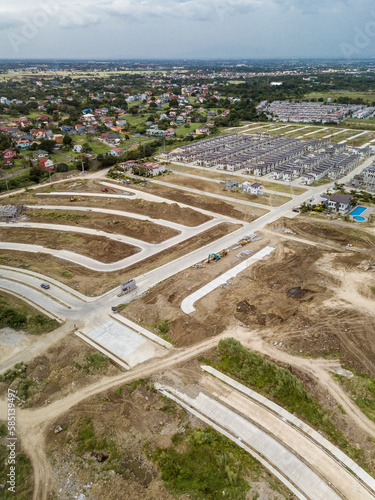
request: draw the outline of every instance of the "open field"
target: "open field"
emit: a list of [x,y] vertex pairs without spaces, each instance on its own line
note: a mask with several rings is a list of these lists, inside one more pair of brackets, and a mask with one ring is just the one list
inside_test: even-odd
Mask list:
[[118,76],[124,74],[144,74],[153,73],[153,70],[138,70],[134,71],[126,70],[120,71],[65,71],[51,72],[47,71],[29,72],[26,71],[22,72],[9,71],[4,74],[0,74],[0,81],[12,80],[21,81],[25,79],[42,79],[44,78],[53,80],[59,78],[69,77],[73,79],[77,79],[89,77],[102,78],[107,78],[111,76]]
[[[104,144],[98,140],[91,140],[84,136],[75,135],[73,139],[73,143],[76,144],[81,144],[88,143],[94,153],[99,154],[110,151],[110,147]],[[71,151],[66,154],[71,155]]]
[[16,227],[6,228],[0,227],[0,241],[5,242],[22,243],[40,245],[47,248],[71,251],[94,259],[106,263],[115,262],[135,254],[140,250],[131,245],[106,238],[101,236],[63,231],[59,232],[58,227],[54,230],[34,228],[18,228]]
[[330,92],[312,92],[304,96],[304,99],[308,100],[315,99],[323,98],[325,103],[329,97],[333,100],[343,97],[353,99],[362,99],[368,104],[375,102],[375,94],[372,92],[355,92],[357,91],[352,92],[340,91],[335,90]]
[[[252,182],[256,182],[256,178],[249,176],[239,176],[235,174],[228,172],[221,172],[207,168],[196,168],[188,166],[182,165],[173,164],[169,166],[176,172],[182,172],[189,173],[193,175],[208,177],[206,179],[228,180],[232,180],[236,182],[243,183],[246,179]],[[279,183],[273,183],[262,179],[261,182],[265,189],[271,190],[279,192],[290,193],[290,188],[288,185]],[[308,190],[298,187],[293,187],[293,194],[297,195],[302,194]]]
[[177,137],[183,136],[194,131],[203,124],[201,123],[191,123],[186,125],[188,125],[188,127],[185,127],[185,125],[183,125],[180,127],[176,129],[175,133]]
[[276,200],[274,195],[269,194],[259,195],[252,195],[248,193],[244,193],[239,190],[225,190],[225,186],[221,184],[194,178],[186,177],[175,174],[171,174],[162,178],[163,182],[178,185],[216,194],[230,198],[236,199],[272,206],[280,206],[289,201],[291,198],[284,196],[277,196]]
[[93,271],[68,261],[62,260],[47,254],[43,254],[4,250],[0,250],[0,264],[12,267],[26,269],[40,273],[60,281],[88,296],[99,295],[119,285],[128,279],[136,277],[197,249],[234,231],[241,226],[229,223],[222,223],[216,226],[143,260],[120,271],[106,273]]
[[[13,196],[11,200],[13,204],[21,204],[66,205],[68,210],[72,205],[69,195],[65,196],[54,196],[54,191],[58,189],[60,191],[71,191],[73,197],[76,191],[83,191],[93,193],[93,197],[86,197],[74,202],[74,206],[91,207],[118,210],[144,215],[154,219],[162,219],[167,220],[191,227],[197,226],[211,220],[209,216],[187,207],[181,207],[175,203],[158,202],[154,202],[141,199],[133,199],[130,197],[125,197],[117,199],[101,197],[96,199],[95,193],[102,193],[102,185],[94,181],[83,182],[73,188],[71,182],[63,183],[59,184],[57,188],[45,188]],[[37,196],[37,192],[44,193],[50,193],[50,196]],[[119,194],[124,192],[116,189],[116,185],[114,184],[114,189]]]
[[134,219],[130,217],[102,213],[81,211],[35,210],[30,209],[24,214],[28,222],[62,224],[70,224],[81,227],[85,227],[98,230],[102,230],[108,233],[119,234],[142,240],[151,243],[160,243],[169,239],[179,234],[179,232],[171,228],[159,225],[146,220]]
[[264,209],[237,203],[228,199],[228,202],[191,193],[166,186],[157,185],[151,183],[147,187],[133,186],[131,188],[146,192],[195,207],[210,211],[243,221],[250,222],[267,212]]

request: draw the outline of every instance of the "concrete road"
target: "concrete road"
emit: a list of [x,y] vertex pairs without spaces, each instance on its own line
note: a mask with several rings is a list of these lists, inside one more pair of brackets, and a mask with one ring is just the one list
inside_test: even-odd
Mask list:
[[[226,431],[232,440],[254,451],[264,459],[266,465],[271,466],[271,470],[277,470],[281,478],[286,478],[288,486],[300,498],[307,498],[313,500],[338,500],[344,498],[351,500],[373,500],[374,496],[371,489],[334,456],[303,432],[295,427],[265,406],[251,399],[241,392],[215,378],[204,375],[196,386],[190,386],[185,390],[168,385],[155,386],[165,395],[177,401],[189,411],[194,410],[209,423],[217,426],[219,431]],[[375,482],[367,475],[371,485]],[[362,471],[365,478],[366,473]]]

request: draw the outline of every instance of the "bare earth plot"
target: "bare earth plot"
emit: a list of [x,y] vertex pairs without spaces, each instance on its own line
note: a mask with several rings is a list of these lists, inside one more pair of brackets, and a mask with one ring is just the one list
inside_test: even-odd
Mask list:
[[163,182],[167,183],[180,185],[186,187],[193,188],[202,191],[221,195],[230,198],[244,200],[253,203],[258,203],[262,205],[274,206],[279,206],[291,200],[290,198],[285,196],[278,196],[275,201],[275,197],[271,195],[260,195],[252,197],[252,195],[246,193],[242,193],[239,189],[235,194],[234,190],[226,190],[224,186],[220,184],[211,182],[208,180],[196,179],[188,177],[184,177],[175,174],[171,174],[163,178]]
[[152,184],[146,187],[132,186],[132,189],[136,189],[142,191],[151,193],[164,198],[183,203],[192,207],[200,208],[212,212],[230,217],[241,221],[250,222],[263,215],[268,212],[265,209],[252,206],[241,205],[229,200],[225,201],[213,198],[208,198],[203,195],[194,194],[160,185]]
[[[371,273],[359,269],[355,282],[344,274],[339,277],[335,271],[337,264],[352,259],[358,264],[373,260],[375,252],[348,251],[344,248],[348,243],[370,248],[369,237],[361,233],[340,231],[327,227],[324,237],[324,244],[331,243],[331,248],[320,247],[318,242],[294,239],[280,243],[281,232],[256,243],[276,247],[276,255],[244,271],[226,285],[215,290],[200,300],[194,313],[187,315],[181,311],[180,306],[183,299],[199,288],[200,274],[207,273],[206,269],[189,269],[159,285],[146,296],[131,303],[124,313],[131,319],[140,318],[147,323],[155,323],[168,317],[170,329],[168,335],[176,345],[191,345],[204,339],[221,333],[234,325],[242,325],[258,331],[270,342],[277,343],[281,349],[301,355],[338,357],[344,365],[375,375],[375,354],[374,301],[371,297]],[[353,289],[351,301],[343,294],[349,282],[358,284],[357,293]],[[300,234],[317,231],[314,225],[304,222]],[[226,259],[233,261],[230,254],[218,262],[209,264],[205,267],[223,266]],[[287,223],[298,235],[299,219]],[[205,274],[204,284],[210,281]],[[334,267],[327,262],[335,262]]]
[[160,243],[180,233],[169,227],[156,224],[150,221],[142,220],[116,214],[100,213],[95,212],[60,210],[50,209],[42,210],[28,209],[25,214],[26,220],[30,222],[41,223],[66,224],[70,223],[80,227],[86,227],[94,229],[99,229],[109,233],[120,234],[145,241],[151,243]]
[[[172,164],[171,167],[176,173],[181,172],[188,173],[194,175],[207,177],[207,179],[228,180],[232,180],[241,183],[247,180],[255,182],[255,178],[244,174],[241,176],[227,172],[225,173],[207,168],[202,167],[200,168],[177,164]],[[284,184],[280,183],[265,181],[264,182],[262,178],[262,184],[265,189],[272,190],[279,192],[283,192],[290,193],[290,188]],[[293,191],[295,195],[302,194],[307,190],[299,187],[293,187]]]
[[[161,219],[168,220],[191,227],[197,226],[211,219],[209,216],[200,212],[187,207],[181,207],[176,203],[153,202],[141,199],[134,199],[122,198],[118,199],[102,197],[96,199],[95,195],[74,202],[70,202],[70,196],[53,196],[52,191],[51,194],[46,196],[40,197],[33,193],[29,193],[18,195],[12,198],[12,203],[26,204],[61,205],[67,205],[67,210],[74,204],[75,207],[79,206],[86,207],[95,206],[95,208],[106,208],[144,215],[154,219]],[[97,189],[98,194],[100,189]]]
[[80,233],[66,232],[59,232],[57,226],[56,230],[52,230],[25,228],[4,228],[0,227],[0,241],[5,242],[28,243],[32,242],[37,245],[58,250],[62,249],[84,255],[96,260],[106,263],[114,262],[135,254],[139,251],[136,247],[103,237],[92,235],[85,235]]
[[27,253],[16,251],[0,250],[0,264],[15,267],[23,267],[56,279],[89,296],[94,295],[100,295],[129,279],[145,273],[207,244],[239,228],[239,225],[228,223],[221,223],[212,228],[205,231],[165,250],[159,252],[120,271],[112,272],[97,272],[67,261],[63,261],[50,255]]

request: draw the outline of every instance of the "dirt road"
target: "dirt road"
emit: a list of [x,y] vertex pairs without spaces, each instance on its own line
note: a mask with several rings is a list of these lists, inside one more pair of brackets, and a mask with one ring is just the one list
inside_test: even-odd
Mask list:
[[[34,471],[34,500],[45,500],[54,488],[55,484],[53,472],[45,452],[45,435],[47,430],[58,423],[58,418],[85,399],[123,384],[159,373],[168,372],[174,367],[191,359],[196,358],[204,352],[215,347],[220,339],[229,336],[235,337],[248,347],[280,361],[288,363],[312,375],[343,407],[354,424],[360,427],[375,438],[375,424],[367,419],[338,385],[334,382],[329,373],[335,366],[335,362],[318,359],[304,359],[296,358],[265,343],[256,333],[239,328],[225,332],[221,335],[203,342],[197,345],[178,351],[174,350],[166,357],[162,359],[158,358],[137,367],[129,372],[113,377],[107,377],[92,385],[76,392],[44,408],[35,410],[29,409],[19,410],[17,418],[18,434],[23,443],[23,447],[31,459]],[[6,400],[0,400],[0,415],[4,420],[6,413]]]

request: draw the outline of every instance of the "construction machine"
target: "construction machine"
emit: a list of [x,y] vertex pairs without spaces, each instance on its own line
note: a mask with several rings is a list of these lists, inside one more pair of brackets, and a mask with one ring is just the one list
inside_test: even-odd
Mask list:
[[78,201],[78,198],[75,196],[70,198],[70,202],[73,202]]
[[216,261],[220,259],[222,257],[218,254],[212,253],[214,254],[209,254],[207,262],[208,263],[212,261]]
[[102,191],[103,192],[107,192],[111,191],[115,193],[117,192],[114,190],[114,189],[106,187],[107,188],[103,188]]
[[241,246],[247,245],[246,244],[251,242],[251,239],[249,238],[244,238],[242,239],[238,242]]

